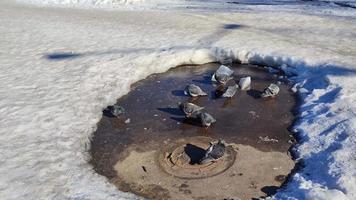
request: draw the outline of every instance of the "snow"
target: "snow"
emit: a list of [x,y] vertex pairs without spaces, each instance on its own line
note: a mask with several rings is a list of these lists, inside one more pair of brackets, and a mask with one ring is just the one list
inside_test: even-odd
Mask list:
[[[49,199],[137,199],[137,196],[119,191],[104,178],[95,173],[88,161],[89,142],[105,107],[114,103],[117,98],[127,93],[131,84],[153,73],[163,72],[172,67],[183,64],[195,64],[232,59],[247,63],[256,63],[285,70],[295,84],[295,89],[302,99],[295,131],[300,143],[295,148],[298,160],[304,167],[291,177],[291,182],[276,194],[276,199],[356,199],[356,97],[355,93],[356,57],[356,20],[349,8],[339,8],[325,16],[324,11],[331,7],[319,8],[313,15],[299,10],[305,7],[293,7],[294,12],[288,12],[285,6],[243,9],[239,7],[233,13],[216,3],[219,9],[215,12],[212,8],[213,0],[204,13],[179,9],[175,6],[167,13],[163,8],[169,9],[171,5],[161,6],[159,10],[121,11],[89,9],[85,10],[49,7],[34,7],[3,0],[0,4],[0,175],[0,195],[3,200],[24,199],[28,200]],[[100,1],[57,1],[65,3],[82,2],[95,5]],[[197,5],[205,4],[197,1]]]
[[122,9],[127,10],[185,10],[215,12],[252,11],[276,11],[297,12],[302,13],[323,15],[344,16],[350,16],[355,17],[356,15],[355,9],[356,5],[356,0],[327,0],[323,1],[313,0],[309,1],[303,0],[16,0],[24,3],[37,4],[43,6],[60,6],[65,7],[88,8]]

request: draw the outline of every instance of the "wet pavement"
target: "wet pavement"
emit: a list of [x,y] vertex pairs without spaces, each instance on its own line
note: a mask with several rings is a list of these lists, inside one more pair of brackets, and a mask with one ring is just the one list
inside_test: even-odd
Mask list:
[[[287,154],[293,140],[288,130],[294,119],[292,112],[295,106],[296,101],[287,84],[280,84],[280,94],[275,98],[259,99],[259,94],[271,83],[277,83],[278,79],[276,75],[270,74],[266,68],[249,65],[234,64],[235,80],[245,76],[251,76],[252,80],[251,90],[245,91],[239,90],[232,99],[219,98],[221,94],[211,82],[211,75],[220,66],[214,63],[200,66],[183,66],[172,69],[165,73],[153,75],[133,85],[130,93],[117,100],[117,104],[125,108],[125,114],[117,118],[111,116],[109,112],[105,111],[92,140],[90,152],[92,156],[91,162],[98,173],[107,177],[121,190],[135,193],[153,199],[217,199],[232,198],[249,199],[260,196],[271,195],[282,183],[281,179],[289,174],[295,164]],[[165,170],[159,160],[163,150],[178,141],[184,141],[188,144],[191,138],[204,137],[206,141],[211,140],[223,139],[234,147],[237,153],[235,164],[231,164],[215,176],[198,180],[185,180],[180,177],[174,177]],[[177,104],[184,101],[189,101],[201,106],[218,121],[207,129],[195,121],[185,119]],[[205,97],[193,98],[184,95],[184,88],[191,83],[196,84],[209,94]],[[217,184],[221,185],[207,193],[204,187],[212,187]],[[178,188],[179,184],[189,185],[182,191]],[[275,188],[267,192],[263,187]],[[244,175],[229,176],[232,174],[242,174]],[[240,191],[235,189],[240,184]],[[216,192],[223,189],[224,193]],[[202,149],[207,148],[202,143]],[[197,187],[202,183],[202,187]]]

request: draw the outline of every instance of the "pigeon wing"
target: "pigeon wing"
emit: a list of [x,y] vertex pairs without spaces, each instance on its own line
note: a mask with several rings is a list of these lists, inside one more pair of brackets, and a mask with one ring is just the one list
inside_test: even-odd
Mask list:
[[210,158],[211,157],[215,159],[218,159],[222,157],[224,155],[225,151],[225,145],[219,143],[214,145],[212,150],[210,154]]

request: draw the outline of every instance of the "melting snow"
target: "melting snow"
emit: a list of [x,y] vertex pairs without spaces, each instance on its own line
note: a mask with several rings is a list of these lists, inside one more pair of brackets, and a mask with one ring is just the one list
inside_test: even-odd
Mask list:
[[[229,9],[215,2],[218,12],[214,12],[214,1],[209,2],[208,10],[200,2],[192,4],[208,12],[182,12],[183,6],[172,6],[172,12],[150,11],[120,11],[82,10],[28,7],[5,0],[0,2],[0,175],[0,196],[4,199],[96,199],[134,199],[139,197],[119,191],[106,180],[95,173],[88,162],[88,144],[105,107],[114,103],[117,98],[127,93],[131,84],[153,73],[163,72],[172,67],[183,64],[198,64],[215,61],[223,61],[229,58],[245,63],[249,62],[283,69],[291,76],[291,80],[296,83],[295,90],[302,98],[298,121],[295,127],[300,144],[295,148],[298,159],[305,166],[293,176],[290,183],[274,196],[279,199],[356,199],[356,98],[355,94],[356,56],[356,30],[355,11],[350,8],[327,6],[320,8],[308,7],[312,14],[303,14],[305,6],[278,6],[250,7],[234,7],[234,11],[243,10],[229,14]],[[85,3],[92,6],[113,1],[32,0],[27,2],[41,2],[70,4],[74,2],[80,7]],[[289,8],[297,12],[287,13]],[[169,9],[168,5],[159,7]],[[133,1],[115,1],[119,3]]]

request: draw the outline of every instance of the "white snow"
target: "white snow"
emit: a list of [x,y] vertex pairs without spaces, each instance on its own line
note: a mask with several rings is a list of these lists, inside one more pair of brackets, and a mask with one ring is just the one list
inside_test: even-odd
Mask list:
[[[305,14],[301,11],[288,13],[283,6],[266,9],[245,9],[241,12],[230,12],[215,4],[225,12],[215,12],[210,5],[207,12],[194,12],[175,8],[171,11],[112,11],[30,7],[4,0],[0,4],[0,187],[0,197],[7,200],[70,199],[134,199],[139,197],[119,191],[104,178],[96,174],[89,163],[88,144],[105,107],[114,103],[117,98],[127,93],[131,84],[153,73],[163,72],[172,67],[182,64],[198,64],[230,58],[245,63],[256,63],[273,67],[280,67],[290,75],[298,75],[291,78],[303,100],[300,109],[299,119],[295,127],[300,143],[295,150],[304,167],[293,176],[291,182],[277,193],[275,199],[356,199],[356,97],[355,93],[356,59],[356,21],[349,8],[339,8],[327,15]],[[70,2],[96,2],[90,1],[65,1]]]
[[21,2],[48,6],[61,6],[65,7],[88,8],[122,9],[137,10],[173,10],[189,10],[200,11],[215,12],[252,11],[250,10],[259,11],[284,11],[293,12],[322,15],[345,16],[356,16],[355,8],[356,4],[356,0],[327,0],[323,1],[315,0],[308,1],[304,0],[16,0]]

